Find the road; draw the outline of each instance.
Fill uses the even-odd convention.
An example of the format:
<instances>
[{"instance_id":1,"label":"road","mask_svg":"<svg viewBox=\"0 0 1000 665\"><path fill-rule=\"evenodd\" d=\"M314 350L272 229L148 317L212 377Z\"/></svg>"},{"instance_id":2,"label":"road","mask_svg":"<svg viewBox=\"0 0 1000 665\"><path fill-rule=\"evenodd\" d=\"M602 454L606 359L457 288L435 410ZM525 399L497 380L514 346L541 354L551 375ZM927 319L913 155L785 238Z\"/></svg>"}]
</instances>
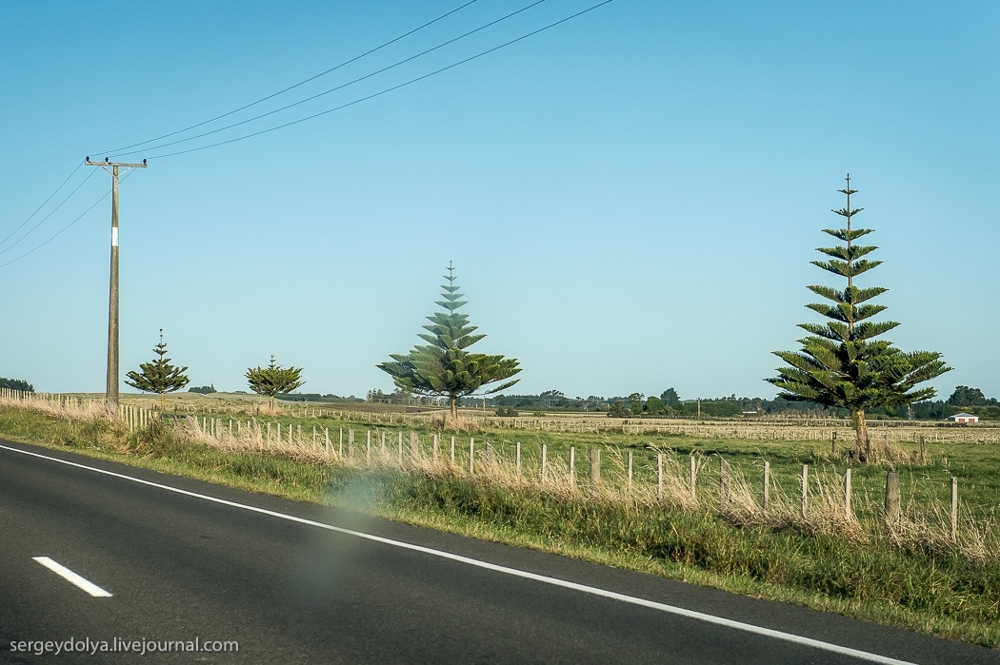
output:
<instances>
[{"instance_id":1,"label":"road","mask_svg":"<svg viewBox=\"0 0 1000 665\"><path fill-rule=\"evenodd\" d=\"M804 663L827 664L887 663L954 664L1000 663L998 652L849 619L545 554L394 523L356 513L266 497L58 451L0 441L0 661L12 663L574 663ZM16 644L46 640L63 643L71 638L82 648L168 641L223 649L222 641L236 641L240 651L152 652L139 658L132 652L37 654L44 646ZM56 572L60 565L106 593L94 595Z\"/></svg>"}]
</instances>

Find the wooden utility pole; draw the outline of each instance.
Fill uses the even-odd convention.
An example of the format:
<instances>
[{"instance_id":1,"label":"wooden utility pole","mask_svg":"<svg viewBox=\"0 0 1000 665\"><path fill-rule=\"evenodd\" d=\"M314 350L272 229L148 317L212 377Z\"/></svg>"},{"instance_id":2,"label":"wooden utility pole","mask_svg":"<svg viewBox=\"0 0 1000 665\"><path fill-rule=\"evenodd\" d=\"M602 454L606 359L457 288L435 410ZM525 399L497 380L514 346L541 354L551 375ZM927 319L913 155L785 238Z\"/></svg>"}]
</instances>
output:
<instances>
[{"instance_id":1,"label":"wooden utility pole","mask_svg":"<svg viewBox=\"0 0 1000 665\"><path fill-rule=\"evenodd\" d=\"M106 158L104 162L92 162L88 156L85 161L86 165L101 167L113 175L112 190L112 215L109 306L108 359L106 393L106 405L112 416L117 416L119 409L119 241L118 237L119 225L119 200L118 189L120 169L147 168L146 159L141 163L127 163L111 162Z\"/></svg>"}]
</instances>

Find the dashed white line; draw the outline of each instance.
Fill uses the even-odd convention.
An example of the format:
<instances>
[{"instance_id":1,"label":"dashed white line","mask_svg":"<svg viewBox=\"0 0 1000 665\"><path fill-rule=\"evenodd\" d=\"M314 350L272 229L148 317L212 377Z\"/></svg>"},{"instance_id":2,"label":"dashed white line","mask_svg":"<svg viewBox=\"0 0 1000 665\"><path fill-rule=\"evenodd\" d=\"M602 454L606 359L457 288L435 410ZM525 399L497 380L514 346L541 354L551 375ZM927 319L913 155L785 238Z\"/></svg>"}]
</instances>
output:
<instances>
[{"instance_id":1,"label":"dashed white line","mask_svg":"<svg viewBox=\"0 0 1000 665\"><path fill-rule=\"evenodd\" d=\"M917 665L914 663L794 634L759 626L586 585L516 569L426 547L347 529L324 523L194 492L78 463L11 447L0 445L1 449L47 460L187 496L343 534L454 561L508 575L614 600L737 630L809 647L883 665Z\"/></svg>"},{"instance_id":2,"label":"dashed white line","mask_svg":"<svg viewBox=\"0 0 1000 665\"><path fill-rule=\"evenodd\" d=\"M48 557L33 557L33 560L65 579L94 597L111 597L112 594L98 586L71 570Z\"/></svg>"}]
</instances>

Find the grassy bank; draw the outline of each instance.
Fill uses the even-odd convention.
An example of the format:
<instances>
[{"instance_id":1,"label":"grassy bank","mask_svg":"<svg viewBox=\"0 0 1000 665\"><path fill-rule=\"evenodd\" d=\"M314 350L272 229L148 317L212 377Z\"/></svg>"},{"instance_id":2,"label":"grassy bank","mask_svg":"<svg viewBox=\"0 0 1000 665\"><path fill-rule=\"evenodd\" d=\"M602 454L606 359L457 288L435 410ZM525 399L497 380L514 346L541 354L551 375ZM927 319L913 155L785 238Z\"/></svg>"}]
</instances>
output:
<instances>
[{"instance_id":1,"label":"grassy bank","mask_svg":"<svg viewBox=\"0 0 1000 665\"><path fill-rule=\"evenodd\" d=\"M879 532L886 527L864 519L857 523L818 519L797 520L793 509L779 507L766 515L752 510L745 495L753 490L735 481L730 509L658 499L649 489L631 492L587 491L566 481L540 485L523 482L500 465L473 478L447 464L425 464L399 469L383 464L367 470L350 465L336 465L302 450L226 450L157 423L135 433L118 424L87 416L59 417L21 408L0 407L0 437L64 448L171 473L298 500L348 505L398 520L534 548L763 597L792 602L998 648L1000 644L1000 561L994 552L941 547L927 537ZM798 451L791 451L789 466L799 464ZM734 457L739 450L721 450ZM676 445L700 445L678 440ZM496 440L497 449L508 443Z\"/></svg>"}]
</instances>

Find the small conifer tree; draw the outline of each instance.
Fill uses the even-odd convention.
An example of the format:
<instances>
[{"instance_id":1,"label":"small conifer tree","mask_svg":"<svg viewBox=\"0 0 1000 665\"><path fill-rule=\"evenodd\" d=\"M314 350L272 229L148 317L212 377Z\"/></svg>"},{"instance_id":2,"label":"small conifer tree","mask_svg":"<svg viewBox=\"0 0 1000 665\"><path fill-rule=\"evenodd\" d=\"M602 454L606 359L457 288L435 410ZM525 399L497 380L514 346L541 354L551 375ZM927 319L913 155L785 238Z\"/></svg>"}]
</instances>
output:
<instances>
[{"instance_id":1,"label":"small conifer tree","mask_svg":"<svg viewBox=\"0 0 1000 665\"><path fill-rule=\"evenodd\" d=\"M159 356L151 362L140 364L140 372L132 371L127 373L125 383L130 386L145 392L156 393L160 394L160 405L162 411L165 407L165 394L179 390L189 383L189 378L184 374L188 367L174 367L166 356L167 346L163 341L163 329L160 329L160 342L152 350Z\"/></svg>"},{"instance_id":2,"label":"small conifer tree","mask_svg":"<svg viewBox=\"0 0 1000 665\"><path fill-rule=\"evenodd\" d=\"M458 427L457 403L460 398L477 392L481 387L498 382L504 382L483 392L490 395L502 391L516 384L518 380L506 381L520 371L518 360L496 355L490 355L468 352L468 347L484 338L484 334L473 334L477 327L469 325L468 316L456 311L466 304L454 283L453 265L449 264L448 285L442 285L444 300L435 302L445 310L427 317L431 324L423 326L428 332L417 335L429 344L415 346L407 355L390 355L392 361L379 364L378 368L389 374L399 389L422 395L447 397L449 401L449 419L452 427Z\"/></svg>"},{"instance_id":3,"label":"small conifer tree","mask_svg":"<svg viewBox=\"0 0 1000 665\"><path fill-rule=\"evenodd\" d=\"M269 406L273 408L276 395L289 393L305 384L301 377L302 368L291 367L285 368L276 364L275 358L272 354L268 367L248 368L246 375L248 384L252 391L260 395L265 395L269 397Z\"/></svg>"},{"instance_id":4,"label":"small conifer tree","mask_svg":"<svg viewBox=\"0 0 1000 665\"><path fill-rule=\"evenodd\" d=\"M831 303L807 304L808 308L829 319L826 324L808 323L798 324L811 335L799 340L802 350L773 352L789 365L778 369L779 376L765 380L782 389L779 397L790 400L806 401L849 410L856 434L854 453L857 458L868 461L883 455L884 451L871 449L864 412L873 407L897 407L928 399L936 395L933 388L916 386L949 370L938 353L924 351L906 352L894 347L890 341L875 339L899 325L893 321L874 322L869 320L887 307L868 302L889 290L882 287L859 288L855 283L856 278L881 264L864 258L878 247L854 244L858 239L872 233L872 229L852 228L852 217L863 209L851 209L850 197L858 191L850 189L849 174L846 188L839 191L847 196L847 207L832 211L846 219L846 228L823 230L844 244L817 249L829 259L812 264L847 280L843 291L827 286L813 285L807 288Z\"/></svg>"}]
</instances>

